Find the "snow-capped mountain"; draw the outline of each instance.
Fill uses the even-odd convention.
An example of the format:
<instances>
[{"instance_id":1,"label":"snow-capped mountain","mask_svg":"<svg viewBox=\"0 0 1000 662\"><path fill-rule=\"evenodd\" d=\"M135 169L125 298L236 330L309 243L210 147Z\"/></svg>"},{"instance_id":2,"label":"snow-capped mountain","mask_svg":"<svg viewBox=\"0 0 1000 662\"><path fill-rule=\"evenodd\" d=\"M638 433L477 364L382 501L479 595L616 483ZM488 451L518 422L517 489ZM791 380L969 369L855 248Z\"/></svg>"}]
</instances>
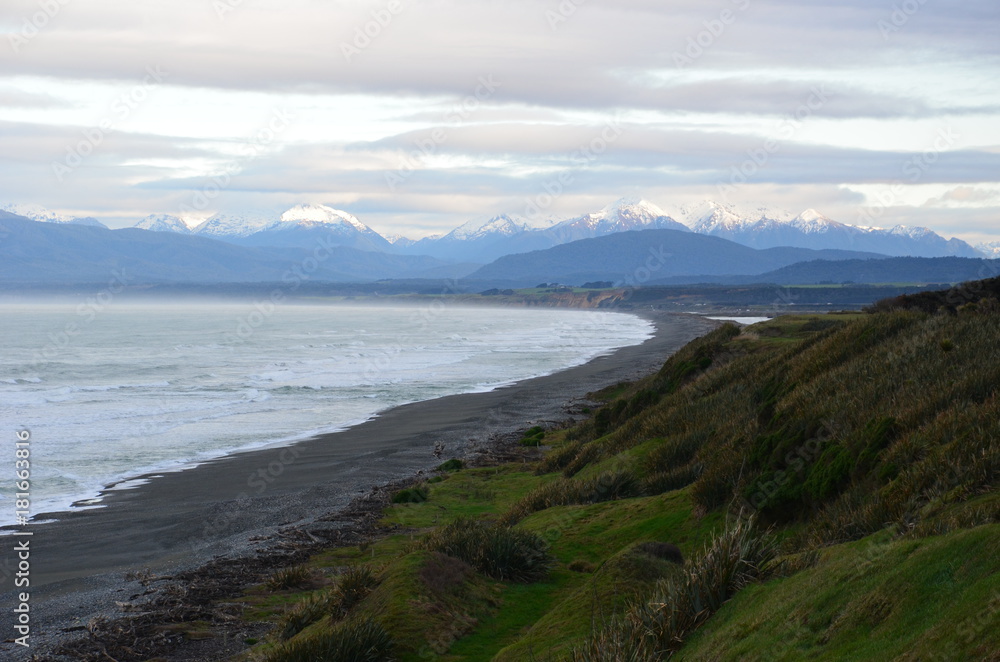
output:
<instances>
[{"instance_id":1,"label":"snow-capped mountain","mask_svg":"<svg viewBox=\"0 0 1000 662\"><path fill-rule=\"evenodd\" d=\"M463 262L487 263L501 256L518 250L511 247L510 241L531 231L530 225L523 219L505 214L477 217L465 223L447 234L427 237L408 244L394 243L397 248L406 254L425 254L440 258Z\"/></svg>"},{"instance_id":2,"label":"snow-capped mountain","mask_svg":"<svg viewBox=\"0 0 1000 662\"><path fill-rule=\"evenodd\" d=\"M399 234L390 234L388 235L383 235L386 240L396 248L404 248L413 245L417 240L410 239Z\"/></svg>"},{"instance_id":3,"label":"snow-capped mountain","mask_svg":"<svg viewBox=\"0 0 1000 662\"><path fill-rule=\"evenodd\" d=\"M666 229L689 231L687 227L673 220L661 209L648 201L636 198L623 198L597 211L554 223L549 221L533 225L523 219L505 214L471 220L440 239L424 239L408 247L407 252L424 253L437 257L462 261L490 262L505 255L540 250L581 239L592 238L629 230Z\"/></svg>"},{"instance_id":4,"label":"snow-capped mountain","mask_svg":"<svg viewBox=\"0 0 1000 662\"><path fill-rule=\"evenodd\" d=\"M795 216L788 212L772 210L766 208L742 209L713 202L706 202L679 210L678 216L695 232L724 238L750 247L762 249L785 246L820 249L830 248L878 253L895 256L936 257L950 256L967 257L980 257L979 253L967 243L957 239L946 239L926 228L898 226L889 229L861 227L833 220L814 209L808 209Z\"/></svg>"},{"instance_id":5,"label":"snow-capped mountain","mask_svg":"<svg viewBox=\"0 0 1000 662\"><path fill-rule=\"evenodd\" d=\"M274 228L279 229L286 229L293 226L302 227L308 227L325 226L329 229L335 230L348 235L359 233L370 238L378 237L381 241L386 241L383 237L357 219L353 214L324 205L317 205L299 204L284 212L280 218L280 223Z\"/></svg>"},{"instance_id":6,"label":"snow-capped mountain","mask_svg":"<svg viewBox=\"0 0 1000 662\"><path fill-rule=\"evenodd\" d=\"M247 237L278 223L276 219L268 215L255 212L247 212L243 213L218 213L210 217L191 232L198 235L221 239Z\"/></svg>"},{"instance_id":7,"label":"snow-capped mountain","mask_svg":"<svg viewBox=\"0 0 1000 662\"><path fill-rule=\"evenodd\" d=\"M668 229L688 231L688 227L670 217L665 211L648 201L637 198L622 198L596 212L586 214L560 222L543 231L551 234L561 243L580 239L597 237L623 231L653 229Z\"/></svg>"},{"instance_id":8,"label":"snow-capped mountain","mask_svg":"<svg viewBox=\"0 0 1000 662\"><path fill-rule=\"evenodd\" d=\"M254 246L293 247L314 249L319 246L345 246L365 251L384 252L394 252L393 245L383 237L348 212L323 205L300 204L282 213L278 221L250 234L238 239L237 243Z\"/></svg>"},{"instance_id":9,"label":"snow-capped mountain","mask_svg":"<svg viewBox=\"0 0 1000 662\"><path fill-rule=\"evenodd\" d=\"M280 217L280 222L293 224L308 223L323 223L333 225L346 225L360 231L368 228L350 213L322 205L299 204L282 213Z\"/></svg>"},{"instance_id":10,"label":"snow-capped mountain","mask_svg":"<svg viewBox=\"0 0 1000 662\"><path fill-rule=\"evenodd\" d=\"M72 220L71 217L53 212L39 205L30 204L5 203L0 205L0 210L28 218L32 220L43 222L66 223Z\"/></svg>"},{"instance_id":11,"label":"snow-capped mountain","mask_svg":"<svg viewBox=\"0 0 1000 662\"><path fill-rule=\"evenodd\" d=\"M491 238L513 236L529 230L529 225L521 219L512 217L506 214L501 214L493 217L481 217L467 222L439 239L439 241L472 241Z\"/></svg>"},{"instance_id":12,"label":"snow-capped mountain","mask_svg":"<svg viewBox=\"0 0 1000 662\"><path fill-rule=\"evenodd\" d=\"M107 228L104 224L91 217L73 217L51 211L39 205L30 204L5 203L0 205L0 210L41 222L71 224Z\"/></svg>"},{"instance_id":13,"label":"snow-capped mountain","mask_svg":"<svg viewBox=\"0 0 1000 662\"><path fill-rule=\"evenodd\" d=\"M181 234L191 234L191 230L187 224L180 218L169 214L151 214L137 222L134 227L136 228L160 232L173 232Z\"/></svg>"},{"instance_id":14,"label":"snow-capped mountain","mask_svg":"<svg viewBox=\"0 0 1000 662\"><path fill-rule=\"evenodd\" d=\"M797 214L760 205L737 206L708 201L677 208L662 208L641 198L622 198L599 210L556 222L530 223L522 218L502 213L472 219L448 233L415 241L398 235L384 237L350 213L327 205L299 204L282 213L219 213L192 229L179 218L168 214L151 214L137 223L135 227L164 232L192 234L248 246L314 249L318 246L344 246L361 250L408 255L425 255L454 262L485 264L505 255L548 249L561 244L633 230L668 229L715 236L757 249L784 247L846 250L895 256L934 257L1000 257L1000 242L975 248L960 239L947 239L924 227L871 228L837 221L812 208ZM101 225L96 219L67 217L36 205L0 203L0 209L42 222Z\"/></svg>"}]
</instances>

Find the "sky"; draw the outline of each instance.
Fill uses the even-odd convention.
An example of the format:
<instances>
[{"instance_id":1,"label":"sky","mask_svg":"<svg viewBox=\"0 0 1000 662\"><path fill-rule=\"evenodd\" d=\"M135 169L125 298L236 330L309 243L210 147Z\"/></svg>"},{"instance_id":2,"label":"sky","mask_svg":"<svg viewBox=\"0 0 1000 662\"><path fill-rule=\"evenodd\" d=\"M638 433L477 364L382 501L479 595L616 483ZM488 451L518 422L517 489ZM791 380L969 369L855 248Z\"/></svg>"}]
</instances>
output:
<instances>
[{"instance_id":1,"label":"sky","mask_svg":"<svg viewBox=\"0 0 1000 662\"><path fill-rule=\"evenodd\" d=\"M670 211L702 200L799 212L811 207L838 221L862 225L920 225L973 242L1000 240L1000 4L993 0L857 0L802 2L771 0L393 0L382 1L316 0L3 0L0 20L0 202L37 204L64 214L94 216L111 227L125 227L152 213L175 214L192 223L218 212L278 213L298 203L326 204L349 211L379 232L416 238L452 229L470 219L504 212L540 222L595 211L620 197L643 197Z\"/></svg>"}]
</instances>

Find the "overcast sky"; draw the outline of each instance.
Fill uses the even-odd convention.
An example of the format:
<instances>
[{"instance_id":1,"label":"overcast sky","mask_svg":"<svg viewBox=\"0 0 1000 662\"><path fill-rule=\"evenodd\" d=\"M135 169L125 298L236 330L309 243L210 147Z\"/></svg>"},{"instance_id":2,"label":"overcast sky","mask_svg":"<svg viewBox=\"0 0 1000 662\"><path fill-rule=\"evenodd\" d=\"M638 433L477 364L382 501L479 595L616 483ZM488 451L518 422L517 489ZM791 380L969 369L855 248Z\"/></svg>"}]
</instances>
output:
<instances>
[{"instance_id":1,"label":"overcast sky","mask_svg":"<svg viewBox=\"0 0 1000 662\"><path fill-rule=\"evenodd\" d=\"M35 203L60 212L95 216L114 228L132 224L149 213L169 213L195 220L219 211L281 211L299 202L328 204L351 212L379 231L416 237L447 230L473 217L500 212L560 219L597 209L620 197L640 195L668 209L707 199L800 212L810 206L839 221L868 225L921 225L972 241L1000 240L1000 4L995 0L850 0L834 2L786 2L771 0L462 0L373 2L324 0L3 0L0 17L0 202Z\"/></svg>"}]
</instances>

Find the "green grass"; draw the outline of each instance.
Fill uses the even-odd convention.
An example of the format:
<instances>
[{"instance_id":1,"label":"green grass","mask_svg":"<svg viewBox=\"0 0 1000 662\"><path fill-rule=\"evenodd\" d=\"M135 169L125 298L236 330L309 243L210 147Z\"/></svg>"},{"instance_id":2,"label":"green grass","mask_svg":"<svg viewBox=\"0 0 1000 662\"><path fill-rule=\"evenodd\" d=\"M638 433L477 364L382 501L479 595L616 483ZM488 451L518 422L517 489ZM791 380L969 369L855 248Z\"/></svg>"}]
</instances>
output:
<instances>
[{"instance_id":1,"label":"green grass","mask_svg":"<svg viewBox=\"0 0 1000 662\"><path fill-rule=\"evenodd\" d=\"M476 656L463 659L490 659L504 650L498 659L525 659L533 650L535 654L554 648L564 651L590 631L592 615L599 621L621 610L626 599L637 595L643 584L651 582L651 575L633 567L623 570L622 558L628 556L641 568L653 567L664 573L673 564L644 557L636 561L628 550L637 543L648 541L674 542L688 555L700 546L722 525L720 513L701 518L693 516L690 496L683 491L665 495L582 506L566 506L549 509L526 518L521 526L535 531L547 539L559 564L546 582L503 592L504 609L456 646L455 651L476 651ZM589 561L598 567L594 574L585 574L569 571L567 566L575 560ZM585 617L581 617L581 605L587 605Z\"/></svg>"},{"instance_id":2,"label":"green grass","mask_svg":"<svg viewBox=\"0 0 1000 662\"><path fill-rule=\"evenodd\" d=\"M1000 650L1000 562L996 549L1000 526L992 525L919 540L892 540L883 534L823 550L819 564L792 576L755 585L740 593L691 638L678 656L678 660L871 660L910 659L985 660Z\"/></svg>"},{"instance_id":3,"label":"green grass","mask_svg":"<svg viewBox=\"0 0 1000 662\"><path fill-rule=\"evenodd\" d=\"M763 528L770 527L786 562L775 577L742 587L709 618L687 621L678 659L747 660L947 660L988 659L1000 646L1000 562L993 551L1000 536L1000 365L1000 321L982 306L952 316L904 312L785 316L748 327L724 326L678 351L659 372L634 384L616 384L595 396L607 403L576 427L544 434L544 461L446 472L419 486L425 500L390 505L381 521L389 533L367 545L323 551L304 565L315 586L293 583L278 591L259 585L244 598L247 618L275 621L321 591L332 591L345 568L369 565L379 583L344 616L347 624L375 622L393 637L400 660L558 660L629 609L629 600L648 601L659 580L681 568L631 550L640 542L673 542L692 564L722 529L729 513L752 505ZM426 547L460 517L466 530L485 530L512 511L518 528L544 539L554 562L546 577L530 583L500 581ZM328 619L311 623L289 641L325 636L333 626ZM516 512L513 508L541 489L548 497ZM262 654L275 646L273 639L256 647ZM540 429L530 429L526 439L540 441ZM594 496L594 485L616 485Z\"/></svg>"},{"instance_id":4,"label":"green grass","mask_svg":"<svg viewBox=\"0 0 1000 662\"><path fill-rule=\"evenodd\" d=\"M382 523L388 526L398 525L406 528L423 529L445 523L460 516L475 517L500 513L529 491L554 479L554 476L537 476L531 470L519 465L507 465L499 467L467 469L447 475L443 481L429 486L429 496L425 502L394 505L387 510Z\"/></svg>"}]
</instances>

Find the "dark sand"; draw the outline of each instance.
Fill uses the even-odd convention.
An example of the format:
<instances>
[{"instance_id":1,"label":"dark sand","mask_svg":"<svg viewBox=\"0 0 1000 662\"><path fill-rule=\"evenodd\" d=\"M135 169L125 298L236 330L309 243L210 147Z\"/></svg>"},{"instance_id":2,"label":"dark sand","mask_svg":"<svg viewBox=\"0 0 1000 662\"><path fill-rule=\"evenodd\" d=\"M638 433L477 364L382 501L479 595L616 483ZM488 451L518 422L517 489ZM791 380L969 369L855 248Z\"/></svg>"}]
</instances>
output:
<instances>
[{"instance_id":1,"label":"dark sand","mask_svg":"<svg viewBox=\"0 0 1000 662\"><path fill-rule=\"evenodd\" d=\"M656 336L643 344L622 349L581 366L486 393L450 396L398 407L351 429L306 440L291 447L261 450L221 458L184 471L166 474L135 489L107 492L103 508L58 514L59 521L30 526L32 639L33 649L57 638L64 629L84 625L96 615L116 613L114 601L127 599L123 577L128 570L148 569L159 575L199 565L216 556L252 553L259 541L290 525L309 523L338 509L370 487L431 469L441 462L431 453L436 441L446 444L443 458L462 457L496 433L508 432L542 422L566 420L566 406L605 386L651 374L674 351L718 324L695 316L634 311L656 322ZM13 537L3 536L0 574L5 578L0 603L3 639L13 636L11 609L16 606L10 569L15 565ZM26 649L0 643L0 657L20 656Z\"/></svg>"}]
</instances>

